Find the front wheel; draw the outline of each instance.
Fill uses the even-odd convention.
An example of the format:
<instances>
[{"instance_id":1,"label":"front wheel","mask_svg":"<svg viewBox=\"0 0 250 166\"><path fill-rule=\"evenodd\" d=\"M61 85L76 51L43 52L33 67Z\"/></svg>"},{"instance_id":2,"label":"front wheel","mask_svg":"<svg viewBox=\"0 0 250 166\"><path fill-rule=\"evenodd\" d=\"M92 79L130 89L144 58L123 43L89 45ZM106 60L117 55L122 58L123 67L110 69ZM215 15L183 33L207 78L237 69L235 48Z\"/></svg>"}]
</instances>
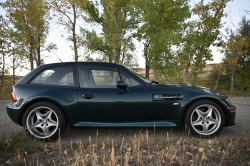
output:
<instances>
[{"instance_id":1,"label":"front wheel","mask_svg":"<svg viewBox=\"0 0 250 166\"><path fill-rule=\"evenodd\" d=\"M22 120L22 125L26 127L29 134L39 139L45 139L45 140L58 138L59 134L59 130L60 128L60 133L61 135L66 128L66 121L64 116L61 110L54 104L50 102L45 101L41 101L34 104L29 107L25 113Z\"/></svg>"},{"instance_id":2,"label":"front wheel","mask_svg":"<svg viewBox=\"0 0 250 166\"><path fill-rule=\"evenodd\" d=\"M195 102L187 111L187 113L185 119L185 126L188 131L195 135L206 136L213 136L219 133L223 127L225 123L225 119L223 111L220 106L216 103L212 101L208 100L202 100Z\"/></svg>"}]
</instances>

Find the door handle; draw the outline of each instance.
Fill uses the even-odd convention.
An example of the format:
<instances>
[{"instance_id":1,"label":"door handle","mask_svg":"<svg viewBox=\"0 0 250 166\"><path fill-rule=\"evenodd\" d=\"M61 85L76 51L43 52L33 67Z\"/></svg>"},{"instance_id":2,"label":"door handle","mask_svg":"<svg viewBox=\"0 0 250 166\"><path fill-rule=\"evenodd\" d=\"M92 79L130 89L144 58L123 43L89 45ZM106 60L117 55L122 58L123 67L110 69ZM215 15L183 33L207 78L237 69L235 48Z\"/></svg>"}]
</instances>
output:
<instances>
[{"instance_id":1,"label":"door handle","mask_svg":"<svg viewBox=\"0 0 250 166\"><path fill-rule=\"evenodd\" d=\"M81 96L88 99L94 98L96 96L93 94L85 94Z\"/></svg>"}]
</instances>

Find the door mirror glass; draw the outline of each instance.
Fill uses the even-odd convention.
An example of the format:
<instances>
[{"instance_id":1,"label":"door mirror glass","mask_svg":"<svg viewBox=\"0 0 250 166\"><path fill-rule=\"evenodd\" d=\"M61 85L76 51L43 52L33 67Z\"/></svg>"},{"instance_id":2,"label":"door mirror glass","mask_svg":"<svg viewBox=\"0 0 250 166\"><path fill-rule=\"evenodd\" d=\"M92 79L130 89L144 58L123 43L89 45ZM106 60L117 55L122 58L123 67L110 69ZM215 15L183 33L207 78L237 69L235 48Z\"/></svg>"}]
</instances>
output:
<instances>
[{"instance_id":1,"label":"door mirror glass","mask_svg":"<svg viewBox=\"0 0 250 166\"><path fill-rule=\"evenodd\" d=\"M128 85L126 83L122 81L118 81L117 83L117 87L122 89L126 89Z\"/></svg>"}]
</instances>

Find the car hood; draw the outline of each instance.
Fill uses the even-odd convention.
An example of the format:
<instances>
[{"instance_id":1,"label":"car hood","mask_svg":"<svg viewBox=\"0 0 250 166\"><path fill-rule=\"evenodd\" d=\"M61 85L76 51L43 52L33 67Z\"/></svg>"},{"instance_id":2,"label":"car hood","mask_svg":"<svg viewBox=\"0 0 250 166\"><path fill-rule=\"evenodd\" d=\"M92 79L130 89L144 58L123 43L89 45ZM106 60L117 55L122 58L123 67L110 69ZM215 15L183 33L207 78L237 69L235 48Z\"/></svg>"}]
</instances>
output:
<instances>
[{"instance_id":1,"label":"car hood","mask_svg":"<svg viewBox=\"0 0 250 166\"><path fill-rule=\"evenodd\" d=\"M216 96L222 98L227 98L225 95L220 92L219 91L208 88L190 84L182 83L164 82L159 82L158 84L154 84L151 89L154 95L174 94L178 94L186 96L190 96L189 98L195 97L197 95L207 96L207 95L211 96Z\"/></svg>"},{"instance_id":2,"label":"car hood","mask_svg":"<svg viewBox=\"0 0 250 166\"><path fill-rule=\"evenodd\" d=\"M159 83L155 85L158 87L197 87L195 85L183 83L168 82L159 82Z\"/></svg>"}]
</instances>

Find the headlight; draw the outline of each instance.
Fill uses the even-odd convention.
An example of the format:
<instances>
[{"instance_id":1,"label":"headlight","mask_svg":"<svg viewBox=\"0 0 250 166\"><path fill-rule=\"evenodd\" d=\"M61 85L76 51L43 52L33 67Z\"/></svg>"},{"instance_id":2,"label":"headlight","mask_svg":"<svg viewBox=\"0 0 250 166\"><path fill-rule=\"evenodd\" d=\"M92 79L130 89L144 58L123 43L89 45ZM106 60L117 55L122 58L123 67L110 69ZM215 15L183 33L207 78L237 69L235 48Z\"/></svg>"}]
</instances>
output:
<instances>
[{"instance_id":1,"label":"headlight","mask_svg":"<svg viewBox=\"0 0 250 166\"><path fill-rule=\"evenodd\" d=\"M232 105L229 99L229 98L224 99L227 101L229 105Z\"/></svg>"}]
</instances>

